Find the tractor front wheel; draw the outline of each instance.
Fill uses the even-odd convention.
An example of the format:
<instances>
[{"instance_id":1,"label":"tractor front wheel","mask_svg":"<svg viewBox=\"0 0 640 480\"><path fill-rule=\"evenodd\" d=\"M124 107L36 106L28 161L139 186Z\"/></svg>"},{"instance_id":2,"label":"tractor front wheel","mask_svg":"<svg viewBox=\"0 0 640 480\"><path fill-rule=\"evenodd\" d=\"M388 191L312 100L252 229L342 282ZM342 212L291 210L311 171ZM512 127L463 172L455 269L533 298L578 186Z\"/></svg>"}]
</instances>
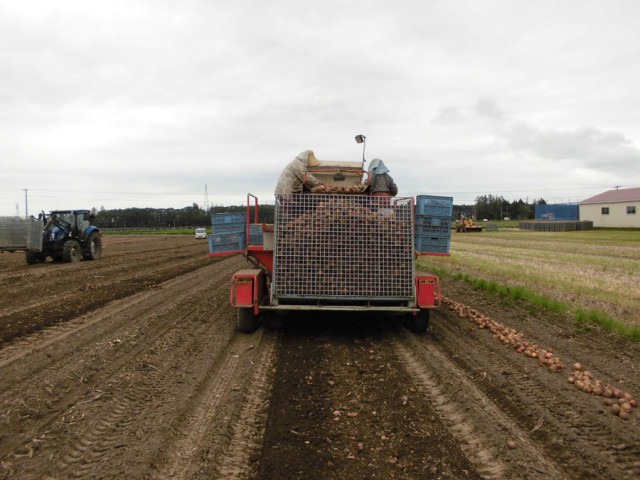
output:
<instances>
[{"instance_id":1,"label":"tractor front wheel","mask_svg":"<svg viewBox=\"0 0 640 480\"><path fill-rule=\"evenodd\" d=\"M237 330L243 333L252 333L258 328L259 324L258 318L253 312L253 308L238 308L237 315Z\"/></svg>"},{"instance_id":2,"label":"tractor front wheel","mask_svg":"<svg viewBox=\"0 0 640 480\"><path fill-rule=\"evenodd\" d=\"M102 245L101 236L99 232L94 232L90 234L85 247L85 252L83 256L85 260L99 260L101 257Z\"/></svg>"},{"instance_id":3,"label":"tractor front wheel","mask_svg":"<svg viewBox=\"0 0 640 480\"><path fill-rule=\"evenodd\" d=\"M81 248L79 242L75 240L68 240L63 244L63 249L62 258L64 262L71 262L75 263L81 260L82 256Z\"/></svg>"},{"instance_id":4,"label":"tractor front wheel","mask_svg":"<svg viewBox=\"0 0 640 480\"><path fill-rule=\"evenodd\" d=\"M31 265L39 263L43 263L45 261L45 257L43 253L37 251L31 250L27 250L26 254L26 258L27 264Z\"/></svg>"}]
</instances>

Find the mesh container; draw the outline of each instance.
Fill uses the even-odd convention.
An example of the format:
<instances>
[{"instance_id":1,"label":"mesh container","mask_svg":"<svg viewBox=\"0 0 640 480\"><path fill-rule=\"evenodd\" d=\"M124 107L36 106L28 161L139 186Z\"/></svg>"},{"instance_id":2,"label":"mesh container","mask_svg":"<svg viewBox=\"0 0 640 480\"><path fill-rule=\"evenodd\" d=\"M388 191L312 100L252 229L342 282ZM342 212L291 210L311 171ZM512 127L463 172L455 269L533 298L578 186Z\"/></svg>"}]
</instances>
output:
<instances>
[{"instance_id":1,"label":"mesh container","mask_svg":"<svg viewBox=\"0 0 640 480\"><path fill-rule=\"evenodd\" d=\"M26 220L15 217L4 217L0 219L0 249L8 250L15 249L23 250L27 249L42 251L42 236L43 222L32 218Z\"/></svg>"},{"instance_id":2,"label":"mesh container","mask_svg":"<svg viewBox=\"0 0 640 480\"><path fill-rule=\"evenodd\" d=\"M358 195L290 194L276 196L274 231L274 271L271 292L274 303L282 299L321 299L342 301L411 299L415 297L414 274L415 269L413 243L413 198L387 199Z\"/></svg>"}]
</instances>

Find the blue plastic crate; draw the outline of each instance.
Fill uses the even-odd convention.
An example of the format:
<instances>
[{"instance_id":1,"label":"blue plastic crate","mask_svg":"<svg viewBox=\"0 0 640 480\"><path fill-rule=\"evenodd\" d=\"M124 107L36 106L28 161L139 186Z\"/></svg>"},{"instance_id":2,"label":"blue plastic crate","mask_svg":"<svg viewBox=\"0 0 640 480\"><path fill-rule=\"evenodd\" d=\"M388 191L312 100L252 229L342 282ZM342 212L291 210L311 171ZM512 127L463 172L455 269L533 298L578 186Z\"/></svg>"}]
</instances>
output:
<instances>
[{"instance_id":1,"label":"blue plastic crate","mask_svg":"<svg viewBox=\"0 0 640 480\"><path fill-rule=\"evenodd\" d=\"M450 236L451 234L452 221L451 217L447 216L416 215L415 220L415 229L416 235L420 235L427 236L433 234L437 234L438 237L443 235Z\"/></svg>"},{"instance_id":2,"label":"blue plastic crate","mask_svg":"<svg viewBox=\"0 0 640 480\"><path fill-rule=\"evenodd\" d=\"M245 231L240 233L223 234L215 233L209 236L209 243L210 253L218 253L240 251L245 249L246 238Z\"/></svg>"},{"instance_id":3,"label":"blue plastic crate","mask_svg":"<svg viewBox=\"0 0 640 480\"><path fill-rule=\"evenodd\" d=\"M262 224L250 224L250 245L263 245L263 239Z\"/></svg>"},{"instance_id":4,"label":"blue plastic crate","mask_svg":"<svg viewBox=\"0 0 640 480\"><path fill-rule=\"evenodd\" d=\"M235 223L228 223L213 225L212 230L213 233L221 234L242 233L246 233L246 222L237 222Z\"/></svg>"},{"instance_id":5,"label":"blue plastic crate","mask_svg":"<svg viewBox=\"0 0 640 480\"><path fill-rule=\"evenodd\" d=\"M246 213L217 213L212 216L212 226L214 227L222 225L231 224L246 224Z\"/></svg>"},{"instance_id":6,"label":"blue plastic crate","mask_svg":"<svg viewBox=\"0 0 640 480\"><path fill-rule=\"evenodd\" d=\"M423 253L429 253L450 254L450 238L447 236L421 235L415 236L415 247L418 252Z\"/></svg>"},{"instance_id":7,"label":"blue plastic crate","mask_svg":"<svg viewBox=\"0 0 640 480\"><path fill-rule=\"evenodd\" d=\"M449 197L426 195L420 195L416 197L416 215L447 216L451 217L453 213L453 197Z\"/></svg>"}]
</instances>

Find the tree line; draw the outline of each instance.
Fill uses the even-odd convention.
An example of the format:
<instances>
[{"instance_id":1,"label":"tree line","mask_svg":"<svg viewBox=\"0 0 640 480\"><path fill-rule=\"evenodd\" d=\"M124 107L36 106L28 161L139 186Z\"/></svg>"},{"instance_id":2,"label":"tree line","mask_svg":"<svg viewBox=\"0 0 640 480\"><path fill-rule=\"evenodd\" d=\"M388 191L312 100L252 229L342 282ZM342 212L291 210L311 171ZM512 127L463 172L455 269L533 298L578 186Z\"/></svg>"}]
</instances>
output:
<instances>
[{"instance_id":1,"label":"tree line","mask_svg":"<svg viewBox=\"0 0 640 480\"><path fill-rule=\"evenodd\" d=\"M545 199L535 199L530 202L521 199L509 202L501 196L491 195L483 195L476 197L474 205L454 205L454 212L453 216L456 220L462 217L473 218L477 220L502 220L506 218L513 219L535 219L535 205L546 205Z\"/></svg>"},{"instance_id":2,"label":"tree line","mask_svg":"<svg viewBox=\"0 0 640 480\"><path fill-rule=\"evenodd\" d=\"M212 223L212 216L219 213L247 213L247 206L215 206L206 210L197 204L180 209L172 208L142 208L108 209L102 207L98 210L93 207L92 212L95 216L93 223L101 228L128 229L144 229L202 227L209 227ZM273 223L274 205L260 205L258 222ZM252 207L251 212L251 219L254 220L254 211Z\"/></svg>"},{"instance_id":3,"label":"tree line","mask_svg":"<svg viewBox=\"0 0 640 480\"><path fill-rule=\"evenodd\" d=\"M231 206L217 206L211 207L207 210L195 204L184 208L135 208L117 209L93 208L92 212L95 216L94 224L102 228L124 229L135 228L145 229L201 227L209 227L212 223L212 216L219 213L247 213L247 205ZM506 218L517 219L535 219L535 205L547 203L542 199L535 200L531 203L521 200L509 202L501 196L489 195L477 196L473 205L453 205L453 218L469 217L479 220L497 220ZM262 204L259 208L259 214L258 223L273 223L274 217L274 205ZM250 213L251 222L254 222L254 210L251 206Z\"/></svg>"}]
</instances>

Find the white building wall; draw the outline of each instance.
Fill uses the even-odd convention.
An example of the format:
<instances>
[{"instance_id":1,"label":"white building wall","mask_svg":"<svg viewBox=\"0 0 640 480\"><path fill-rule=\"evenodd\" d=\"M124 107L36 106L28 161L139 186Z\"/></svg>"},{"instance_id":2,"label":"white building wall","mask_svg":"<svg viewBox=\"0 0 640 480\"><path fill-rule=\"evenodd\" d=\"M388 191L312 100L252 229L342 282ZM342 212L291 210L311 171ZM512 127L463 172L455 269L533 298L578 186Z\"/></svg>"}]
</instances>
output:
<instances>
[{"instance_id":1,"label":"white building wall","mask_svg":"<svg viewBox=\"0 0 640 480\"><path fill-rule=\"evenodd\" d=\"M610 203L579 205L579 216L581 221L592 221L594 227L613 228L640 228L640 202L621 202L617 203ZM636 214L627 214L627 206L635 206ZM609 207L609 215L602 215L602 207Z\"/></svg>"}]
</instances>

